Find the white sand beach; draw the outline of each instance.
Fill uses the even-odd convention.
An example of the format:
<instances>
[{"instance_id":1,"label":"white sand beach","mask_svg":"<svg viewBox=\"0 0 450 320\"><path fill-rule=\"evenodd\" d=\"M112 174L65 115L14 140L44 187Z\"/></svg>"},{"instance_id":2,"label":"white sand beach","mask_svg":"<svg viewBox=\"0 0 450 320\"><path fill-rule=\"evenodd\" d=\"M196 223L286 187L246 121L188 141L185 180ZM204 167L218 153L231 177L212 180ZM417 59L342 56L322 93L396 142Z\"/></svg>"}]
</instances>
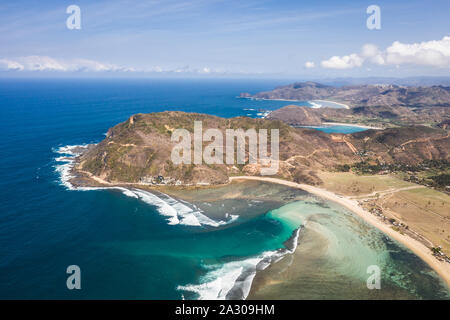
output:
<instances>
[{"instance_id":1,"label":"white sand beach","mask_svg":"<svg viewBox=\"0 0 450 320\"><path fill-rule=\"evenodd\" d=\"M313 107L317 108L330 107L333 105L339 106L345 109L349 109L351 108L347 105L342 103L334 102L336 101L324 100L316 100L318 99L307 101L314 106ZM322 103L326 105L322 105L319 103Z\"/></svg>"},{"instance_id":2,"label":"white sand beach","mask_svg":"<svg viewBox=\"0 0 450 320\"><path fill-rule=\"evenodd\" d=\"M237 176L233 177L230 177L230 182L234 180L255 180L282 184L290 187L302 189L310 193L339 204L356 214L368 223L375 227L387 235L401 243L412 251L424 261L432 268L450 285L450 264L448 263L437 260L432 254L430 249L418 241L400 233L394 230L367 211L360 207L357 201L347 197L339 196L329 191L309 185L297 183L280 179L267 177L249 176Z\"/></svg>"}]
</instances>

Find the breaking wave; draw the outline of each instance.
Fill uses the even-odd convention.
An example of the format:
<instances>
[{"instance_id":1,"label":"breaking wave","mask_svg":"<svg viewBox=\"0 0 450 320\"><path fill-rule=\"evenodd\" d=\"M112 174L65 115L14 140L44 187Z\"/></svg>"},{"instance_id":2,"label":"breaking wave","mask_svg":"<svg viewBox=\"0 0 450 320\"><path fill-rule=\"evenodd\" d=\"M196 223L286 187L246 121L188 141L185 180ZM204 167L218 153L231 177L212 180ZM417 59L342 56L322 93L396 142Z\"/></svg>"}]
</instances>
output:
<instances>
[{"instance_id":1,"label":"breaking wave","mask_svg":"<svg viewBox=\"0 0 450 320\"><path fill-rule=\"evenodd\" d=\"M185 201L177 200L163 193L154 193L134 188L114 187L84 187L74 186L70 180L76 177L71 173L77 156L78 156L90 146L88 145L67 145L53 151L61 155L54 160L59 163L55 168L60 177L60 183L68 189L78 191L85 191L113 189L121 191L126 196L138 199L155 207L160 214L167 218L168 224L172 225L203 226L219 227L233 222L240 216L234 215L227 216L225 220L216 221L206 216L201 209L196 206Z\"/></svg>"},{"instance_id":2,"label":"breaking wave","mask_svg":"<svg viewBox=\"0 0 450 320\"><path fill-rule=\"evenodd\" d=\"M204 266L210 270L200 279L201 283L178 286L176 290L195 293L199 300L225 300L246 299L250 291L252 283L257 271L265 270L269 265L278 261L286 255L294 253L296 249L299 235L301 228L297 228L292 235L285 243L285 248L272 251L266 251L256 256L250 257L246 259L228 262L220 265Z\"/></svg>"},{"instance_id":3,"label":"breaking wave","mask_svg":"<svg viewBox=\"0 0 450 320\"><path fill-rule=\"evenodd\" d=\"M200 284L190 284L177 286L177 290L196 294L198 299L202 300L207 299L221 300L228 299L246 299L250 291L252 283L257 271L263 270L273 263L278 261L284 256L295 251L299 235L299 227L284 244L284 248L272 251L265 251L258 255L239 260L231 261L222 264L203 266L209 270L200 280ZM236 221L239 217L238 215L227 215L226 220L216 221L207 216L195 205L182 200L178 200L159 192L150 192L135 188L113 187L83 187L75 186L70 182L73 177L72 170L76 157L87 149L90 145L75 145L62 147L53 151L61 156L54 158L57 163L55 170L59 173L61 185L70 190L79 191L104 190L111 189L119 190L126 196L140 200L155 207L160 214L165 217L170 225L182 225L196 227L206 226L211 227L219 227Z\"/></svg>"},{"instance_id":4,"label":"breaking wave","mask_svg":"<svg viewBox=\"0 0 450 320\"><path fill-rule=\"evenodd\" d=\"M178 225L176 224L191 226L206 226L217 227L228 224L236 220L239 216L235 215L230 216L228 220L224 221L217 221L208 217L196 206L184 201L182 202L171 197L163 193L154 194L154 193L134 188L130 189L120 188L125 195L137 198L144 202L156 207L158 212L162 215L166 217L170 225Z\"/></svg>"}]
</instances>

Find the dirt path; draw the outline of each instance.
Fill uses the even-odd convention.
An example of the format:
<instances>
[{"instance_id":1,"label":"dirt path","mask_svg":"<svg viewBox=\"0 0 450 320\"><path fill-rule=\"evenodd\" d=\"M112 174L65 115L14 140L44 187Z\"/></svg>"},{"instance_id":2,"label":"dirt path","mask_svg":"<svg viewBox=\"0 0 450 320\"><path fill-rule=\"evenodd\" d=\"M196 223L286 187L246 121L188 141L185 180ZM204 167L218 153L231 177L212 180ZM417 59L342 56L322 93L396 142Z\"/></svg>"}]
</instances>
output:
<instances>
[{"instance_id":1,"label":"dirt path","mask_svg":"<svg viewBox=\"0 0 450 320\"><path fill-rule=\"evenodd\" d=\"M425 186L424 186L418 185L420 186L414 186L399 188L392 188L384 190L378 191L373 191L372 193L363 195L354 196L350 196L349 199L354 199L363 200L374 197L377 195L381 196L380 197L401 191L416 189L421 188L425 188Z\"/></svg>"},{"instance_id":2,"label":"dirt path","mask_svg":"<svg viewBox=\"0 0 450 320\"><path fill-rule=\"evenodd\" d=\"M356 147L350 142L347 140L345 136L341 136L331 135L331 138L334 142L338 142L345 143L353 153L357 153L358 151Z\"/></svg>"},{"instance_id":3,"label":"dirt path","mask_svg":"<svg viewBox=\"0 0 450 320\"><path fill-rule=\"evenodd\" d=\"M440 137L434 137L436 138L431 137L427 138L421 138L409 140L405 142L400 145L402 147L408 144L416 142L429 142L431 140L438 140L445 139L450 137L450 134L446 135L448 136Z\"/></svg>"},{"instance_id":4,"label":"dirt path","mask_svg":"<svg viewBox=\"0 0 450 320\"><path fill-rule=\"evenodd\" d=\"M284 161L287 162L289 162L298 158L302 158L307 159L311 157L317 153L318 152L329 151L329 149L327 148L322 148L320 149L314 150L313 152L305 156L301 155L300 155L293 156L291 157Z\"/></svg>"},{"instance_id":5,"label":"dirt path","mask_svg":"<svg viewBox=\"0 0 450 320\"><path fill-rule=\"evenodd\" d=\"M130 144L118 144L118 145L127 147L131 146L132 147L137 147L137 145L129 143ZM117 144L117 143L113 141L109 141L111 142L108 142L108 144Z\"/></svg>"},{"instance_id":6,"label":"dirt path","mask_svg":"<svg viewBox=\"0 0 450 320\"><path fill-rule=\"evenodd\" d=\"M357 153L358 149L357 151L356 147L353 147L355 146L351 143L344 137L343 140L353 153Z\"/></svg>"}]
</instances>

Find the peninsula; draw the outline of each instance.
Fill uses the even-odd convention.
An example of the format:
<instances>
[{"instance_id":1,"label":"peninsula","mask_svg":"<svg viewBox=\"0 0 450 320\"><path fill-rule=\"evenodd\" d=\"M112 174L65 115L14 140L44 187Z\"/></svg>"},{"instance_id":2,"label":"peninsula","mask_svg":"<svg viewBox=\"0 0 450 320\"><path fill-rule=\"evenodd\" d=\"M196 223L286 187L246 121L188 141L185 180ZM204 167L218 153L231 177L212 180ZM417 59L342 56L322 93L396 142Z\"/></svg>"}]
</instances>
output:
<instances>
[{"instance_id":1,"label":"peninsula","mask_svg":"<svg viewBox=\"0 0 450 320\"><path fill-rule=\"evenodd\" d=\"M373 107L377 106L406 107L446 107L450 106L450 87L440 86L420 87L392 85L392 84L359 85L343 86L339 87L326 85L314 82L297 82L292 84L278 87L271 91L261 92L252 95L248 93L241 93L240 98L247 98L273 100L296 100L300 101L319 100L325 100L337 102L352 107Z\"/></svg>"},{"instance_id":2,"label":"peninsula","mask_svg":"<svg viewBox=\"0 0 450 320\"><path fill-rule=\"evenodd\" d=\"M319 196L339 203L388 235L404 244L425 261L450 283L449 260L447 256L450 252L450 199L445 180L448 176L450 155L450 133L444 129L421 126L411 126L378 130L368 130L351 134L329 134L311 129L293 127L281 120L255 119L244 117L227 119L203 114L179 112L161 112L148 114L137 114L109 130L105 139L96 145L92 145L77 157L73 166L71 183L80 186L113 186L163 190L170 194L170 188L203 188L207 186L228 184L232 180L253 179L283 184L296 188L300 188ZM194 121L202 121L204 129L215 128L223 132L228 129L279 129L279 169L276 175L269 177L261 177L261 163L249 163L248 142L245 146L245 164L175 164L171 162L171 152L176 143L170 139L175 129L182 128L194 133ZM204 148L209 142L203 141Z\"/></svg>"}]
</instances>

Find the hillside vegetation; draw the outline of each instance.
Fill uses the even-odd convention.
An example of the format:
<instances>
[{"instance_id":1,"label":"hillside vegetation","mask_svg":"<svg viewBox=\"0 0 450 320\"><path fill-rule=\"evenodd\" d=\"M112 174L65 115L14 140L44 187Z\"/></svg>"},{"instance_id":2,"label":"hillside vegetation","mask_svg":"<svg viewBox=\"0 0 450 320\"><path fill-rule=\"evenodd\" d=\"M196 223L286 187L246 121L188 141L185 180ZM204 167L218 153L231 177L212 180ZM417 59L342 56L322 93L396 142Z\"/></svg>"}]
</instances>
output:
<instances>
[{"instance_id":1,"label":"hillside vegetation","mask_svg":"<svg viewBox=\"0 0 450 320\"><path fill-rule=\"evenodd\" d=\"M259 175L261 167L259 163L255 164L248 163L248 146L246 146L246 164L183 164L175 165L171 160L171 151L177 143L170 140L174 129L183 128L193 133L194 129L194 121L202 121L204 131L209 128L216 128L223 132L224 142L226 129L267 129L279 129L280 144L279 169L276 176L298 182L313 184L320 184L321 180L315 172L333 170L340 165L354 164L363 161L381 161L381 163L399 163L407 165L417 165L426 160L449 160L450 138L445 130L422 127L410 127L381 130L369 130L351 135L331 134L305 128L294 128L279 120L254 119L245 117L226 119L203 114L179 112L162 112L157 113L133 115L126 121L115 126L108 131L106 138L79 157L75 170L81 176L88 174L112 183L184 184L219 184L228 182L228 177L235 175ZM268 148L270 153L270 134L268 140ZM203 147L211 143L203 141Z\"/></svg>"}]
</instances>

